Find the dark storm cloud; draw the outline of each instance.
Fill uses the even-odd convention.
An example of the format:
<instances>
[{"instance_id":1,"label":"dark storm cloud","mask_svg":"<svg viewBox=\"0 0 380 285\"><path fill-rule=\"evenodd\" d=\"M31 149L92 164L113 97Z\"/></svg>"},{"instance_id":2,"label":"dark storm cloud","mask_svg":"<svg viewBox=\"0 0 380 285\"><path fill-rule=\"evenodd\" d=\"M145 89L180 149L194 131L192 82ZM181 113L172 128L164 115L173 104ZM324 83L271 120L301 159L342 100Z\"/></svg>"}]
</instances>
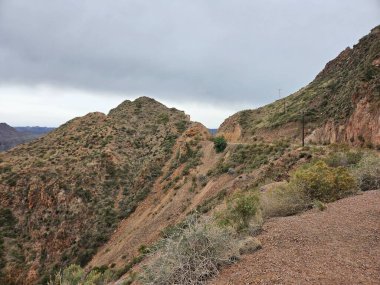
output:
<instances>
[{"instance_id":1,"label":"dark storm cloud","mask_svg":"<svg viewBox=\"0 0 380 285\"><path fill-rule=\"evenodd\" d=\"M380 21L380 1L334 0L327 1L265 0L260 1L246 0L233 1L221 0L150 0L121 1L79 0L46 1L38 0L0 0L0 84L17 84L26 85L43 84L125 94L140 93L167 100L183 100L224 104L240 102L252 102L262 104L273 100L279 87L287 94L296 90L312 80L326 62L334 57L347 46L353 44Z\"/></svg>"}]
</instances>

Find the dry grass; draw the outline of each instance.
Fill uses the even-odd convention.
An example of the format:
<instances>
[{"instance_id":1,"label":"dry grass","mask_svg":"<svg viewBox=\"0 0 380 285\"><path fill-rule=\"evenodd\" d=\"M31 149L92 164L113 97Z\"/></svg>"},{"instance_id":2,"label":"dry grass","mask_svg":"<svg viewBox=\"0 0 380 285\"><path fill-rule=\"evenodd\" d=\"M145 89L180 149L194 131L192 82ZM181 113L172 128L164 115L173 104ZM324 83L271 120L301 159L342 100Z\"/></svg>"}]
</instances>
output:
<instances>
[{"instance_id":1,"label":"dry grass","mask_svg":"<svg viewBox=\"0 0 380 285\"><path fill-rule=\"evenodd\" d=\"M373 190L380 189L380 159L377 155L368 153L368 154L364 155L353 172L355 177L356 177L359 189L363 191Z\"/></svg>"},{"instance_id":2,"label":"dry grass","mask_svg":"<svg viewBox=\"0 0 380 285\"><path fill-rule=\"evenodd\" d=\"M261 193L260 201L262 209L262 214L264 218L274 217L279 216L287 216L295 214L306 209L310 205L310 201L302 191L300 191L294 187L292 187L288 184L283 184L268 190L265 192Z\"/></svg>"}]
</instances>

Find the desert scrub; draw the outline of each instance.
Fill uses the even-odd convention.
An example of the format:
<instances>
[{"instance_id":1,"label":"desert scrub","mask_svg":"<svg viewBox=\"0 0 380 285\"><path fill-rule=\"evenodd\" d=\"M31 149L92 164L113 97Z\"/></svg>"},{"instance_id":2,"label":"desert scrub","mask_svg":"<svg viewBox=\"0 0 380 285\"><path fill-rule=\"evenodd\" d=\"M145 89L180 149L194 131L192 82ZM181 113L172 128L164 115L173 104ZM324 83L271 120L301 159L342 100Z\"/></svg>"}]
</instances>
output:
<instances>
[{"instance_id":1,"label":"desert scrub","mask_svg":"<svg viewBox=\"0 0 380 285\"><path fill-rule=\"evenodd\" d=\"M290 180L290 186L301 191L311 200L319 200L322 202L331 202L349 195L357 191L355 178L348 169L341 167L333 168L335 167L329 167L324 161L317 161L317 162L303 166L295 171Z\"/></svg>"},{"instance_id":2,"label":"desert scrub","mask_svg":"<svg viewBox=\"0 0 380 285\"><path fill-rule=\"evenodd\" d=\"M310 204L310 199L306 196L304 192L286 183L286 184L276 186L271 189L267 190L260 195L260 203L262 210L262 214L264 218L293 215L302 211L308 208Z\"/></svg>"},{"instance_id":3,"label":"desert scrub","mask_svg":"<svg viewBox=\"0 0 380 285\"><path fill-rule=\"evenodd\" d=\"M263 165L268 164L271 160L279 158L286 150L290 145L284 141L280 141L273 144L259 143L255 143L247 145L238 145L231 149L231 153L229 157L226 162L230 167L235 167L242 166L242 170L248 172L258 168Z\"/></svg>"},{"instance_id":4,"label":"desert scrub","mask_svg":"<svg viewBox=\"0 0 380 285\"><path fill-rule=\"evenodd\" d=\"M257 224L261 224L261 220L259 198L258 194L252 191L250 191L243 193L237 193L227 200L227 207L223 210L216 213L216 217L220 225L225 226L230 226L236 229L236 231L240 232L249 228L251 223L254 222Z\"/></svg>"},{"instance_id":5,"label":"desert scrub","mask_svg":"<svg viewBox=\"0 0 380 285\"><path fill-rule=\"evenodd\" d=\"M48 283L48 285L105 285L109 283L114 280L114 274L108 269L102 272L102 270L91 270L88 274L78 265L72 264L63 270L58 272L52 277Z\"/></svg>"},{"instance_id":6,"label":"desert scrub","mask_svg":"<svg viewBox=\"0 0 380 285\"><path fill-rule=\"evenodd\" d=\"M143 284L161 285L174 284L190 285L204 284L210 278L218 273L221 266L229 263L237 257L239 253L233 232L229 229L216 226L212 220L201 220L189 221L187 225L183 230L180 235L164 239L163 244L160 249L157 250L144 268L140 278Z\"/></svg>"},{"instance_id":7,"label":"desert scrub","mask_svg":"<svg viewBox=\"0 0 380 285\"><path fill-rule=\"evenodd\" d=\"M338 166L346 167L350 167L355 165L358 164L361 159L363 155L363 152L359 151L349 150L342 150L338 151L334 151L328 156L323 160L331 167L340 167Z\"/></svg>"},{"instance_id":8,"label":"desert scrub","mask_svg":"<svg viewBox=\"0 0 380 285\"><path fill-rule=\"evenodd\" d=\"M0 284L5 284L7 283L2 273L2 268L6 267L7 261L7 252L11 251L8 243L6 247L5 238L9 240L17 236L17 231L15 227L17 220L10 209L0 207ZM15 258L12 262L16 262Z\"/></svg>"},{"instance_id":9,"label":"desert scrub","mask_svg":"<svg viewBox=\"0 0 380 285\"><path fill-rule=\"evenodd\" d=\"M355 169L354 167L353 173L357 180L359 189L363 191L373 190L380 189L380 158L376 154L366 153L362 158Z\"/></svg>"}]
</instances>

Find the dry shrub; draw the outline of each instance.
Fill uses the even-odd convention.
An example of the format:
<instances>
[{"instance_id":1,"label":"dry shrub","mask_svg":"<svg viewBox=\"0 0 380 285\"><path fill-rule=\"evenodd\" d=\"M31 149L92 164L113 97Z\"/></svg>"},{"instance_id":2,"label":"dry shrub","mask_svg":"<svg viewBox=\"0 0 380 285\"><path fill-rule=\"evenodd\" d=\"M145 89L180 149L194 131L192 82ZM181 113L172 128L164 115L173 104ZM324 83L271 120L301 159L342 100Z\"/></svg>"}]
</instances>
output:
<instances>
[{"instance_id":1,"label":"dry shrub","mask_svg":"<svg viewBox=\"0 0 380 285\"><path fill-rule=\"evenodd\" d=\"M310 201L304 193L303 191L299 191L299 189L292 187L288 184L283 184L271 189L269 189L261 194L260 201L262 209L262 213L264 218L293 215L297 213L306 209L310 205Z\"/></svg>"},{"instance_id":2,"label":"dry shrub","mask_svg":"<svg viewBox=\"0 0 380 285\"><path fill-rule=\"evenodd\" d=\"M202 220L204 221L189 222L189 224L179 236L166 238L163 245L152 257L148 264L144 267L144 271L141 277L141 281L145 284L165 285L170 284L194 285L203 284L211 277L216 275L221 266L234 260L238 255L238 247L233 234L229 229L216 226L211 220Z\"/></svg>"},{"instance_id":3,"label":"dry shrub","mask_svg":"<svg viewBox=\"0 0 380 285\"><path fill-rule=\"evenodd\" d=\"M353 172L357 180L358 184L360 190L364 191L380 189L380 158L375 154L368 153L364 155L360 162L358 163L357 168L355 168Z\"/></svg>"}]
</instances>

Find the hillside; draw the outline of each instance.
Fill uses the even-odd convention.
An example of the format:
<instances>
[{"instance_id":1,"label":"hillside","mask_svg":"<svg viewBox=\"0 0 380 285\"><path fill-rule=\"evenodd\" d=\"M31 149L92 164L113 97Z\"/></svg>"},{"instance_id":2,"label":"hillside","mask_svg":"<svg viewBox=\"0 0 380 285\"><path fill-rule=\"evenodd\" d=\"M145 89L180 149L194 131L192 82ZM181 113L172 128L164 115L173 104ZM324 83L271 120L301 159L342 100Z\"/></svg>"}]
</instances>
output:
<instances>
[{"instance_id":1,"label":"hillside","mask_svg":"<svg viewBox=\"0 0 380 285\"><path fill-rule=\"evenodd\" d=\"M282 179L290 169L307 161L307 157L298 159L302 150L295 150L285 143L242 145L230 145L223 153L216 153L208 131L202 124L190 122L183 112L167 108L154 100L142 97L132 102L126 101L106 115L99 113L93 113L72 120L43 137L27 144L19 146L0 156L0 197L1 209L11 223L0 223L4 244L2 255L3 279L10 284L42 284L57 270L74 263L93 268L110 267L122 273L130 262L139 256L141 247L153 244L174 226L196 211L206 214L223 201L225 197L239 189L248 189L253 184L268 178Z\"/></svg>"},{"instance_id":2,"label":"hillside","mask_svg":"<svg viewBox=\"0 0 380 285\"><path fill-rule=\"evenodd\" d=\"M0 123L0 152L5 151L17 145L31 140L37 137L35 136L37 135L30 133L19 131L5 123Z\"/></svg>"},{"instance_id":3,"label":"hillside","mask_svg":"<svg viewBox=\"0 0 380 285\"><path fill-rule=\"evenodd\" d=\"M170 109L152 99L142 97L132 102L126 101L106 115L99 113L92 113L80 118L73 119L44 137L15 148L0 155L0 211L11 217L13 227L5 232L3 254L0 253L4 284L34 284L45 281L55 268L71 263L86 264L99 247L106 241L121 219L129 216L135 209L138 202L144 199L152 189L155 179L160 176L162 167L171 156L172 148L180 134L185 131L190 122L185 114L175 109Z\"/></svg>"},{"instance_id":4,"label":"hillside","mask_svg":"<svg viewBox=\"0 0 380 285\"><path fill-rule=\"evenodd\" d=\"M328 63L312 82L292 95L255 110L247 110L239 112L224 121L218 131L218 135L223 135L232 142L250 142L262 139L268 141L283 138L299 142L301 137L301 128L302 112L304 113L306 126L305 125L306 141L313 143L328 143L341 142L359 146L380 146L380 26L372 29L371 33L361 39L352 49L348 48L341 52L338 57Z\"/></svg>"},{"instance_id":5,"label":"hillside","mask_svg":"<svg viewBox=\"0 0 380 285\"><path fill-rule=\"evenodd\" d=\"M344 231L351 227L356 229L354 241L358 238L369 241L359 233L369 228L355 219L356 215L371 223L373 217L361 206L379 197L372 192L328 205L326 212L322 212L326 203L356 194L359 188L365 191L380 188L380 163L378 151L328 143L341 142L355 146L378 147L380 137L380 84L379 80L380 26L365 37L352 49L347 49L327 65L311 84L288 97L258 109L239 112L226 120L218 130L218 135L224 135L230 142L217 150L208 129L199 123L191 121L184 112L165 106L151 98L142 97L132 101L125 101L107 114L93 113L73 119L44 136L0 154L0 284L19 285L46 284L51 277L74 264L80 265L86 274L99 276L105 272L113 276L109 281L98 284L136 284L136 272L140 273L144 266L156 258L152 255L168 239L184 232L187 219L217 219L217 215L234 230L233 242L237 245L257 234L265 220L264 231L259 237L263 243L262 256L281 243L274 233L282 226L290 229L284 242L287 247L296 247L291 236L304 234L306 240L317 241L315 236L309 236L301 230L311 223L321 228L326 218L326 229L331 235L315 232L325 244L332 240L347 241L332 230L337 225L343 228L339 215L350 217ZM250 202L247 208L255 211L255 226L245 222L245 232L226 222L234 201ZM242 262L222 271L222 282L230 282L235 270L240 273L250 267L256 255L242 257ZM304 110L308 145L300 147L300 110ZM201 284L214 275L206 273L199 282L194 284ZM249 277L234 284L243 284L252 278L249 271ZM373 212L378 211L378 204L372 202ZM229 264L237 259L235 255L228 258ZM270 218L298 214L292 217ZM350 206L338 207L344 203ZM244 213L247 205L241 207ZM305 213L298 213L320 207Z\"/></svg>"}]
</instances>

